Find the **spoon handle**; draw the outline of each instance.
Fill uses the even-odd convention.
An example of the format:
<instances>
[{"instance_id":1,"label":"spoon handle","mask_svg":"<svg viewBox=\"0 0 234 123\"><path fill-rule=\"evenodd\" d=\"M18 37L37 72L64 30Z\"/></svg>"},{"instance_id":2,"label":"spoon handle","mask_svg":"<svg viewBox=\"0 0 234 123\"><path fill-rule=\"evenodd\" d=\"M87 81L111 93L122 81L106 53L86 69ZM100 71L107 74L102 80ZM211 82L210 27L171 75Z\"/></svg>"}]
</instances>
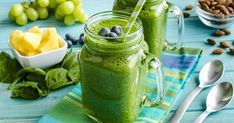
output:
<instances>
[{"instance_id":1,"label":"spoon handle","mask_svg":"<svg viewBox=\"0 0 234 123\"><path fill-rule=\"evenodd\" d=\"M208 111L204 111L193 123L202 123L204 120L209 114L209 112Z\"/></svg>"},{"instance_id":2,"label":"spoon handle","mask_svg":"<svg viewBox=\"0 0 234 123\"><path fill-rule=\"evenodd\" d=\"M194 99L199 93L202 89L203 88L198 87L194 89L187 97L177 110L175 114L173 116L170 122L171 123L179 123L183 115L187 109Z\"/></svg>"}]
</instances>

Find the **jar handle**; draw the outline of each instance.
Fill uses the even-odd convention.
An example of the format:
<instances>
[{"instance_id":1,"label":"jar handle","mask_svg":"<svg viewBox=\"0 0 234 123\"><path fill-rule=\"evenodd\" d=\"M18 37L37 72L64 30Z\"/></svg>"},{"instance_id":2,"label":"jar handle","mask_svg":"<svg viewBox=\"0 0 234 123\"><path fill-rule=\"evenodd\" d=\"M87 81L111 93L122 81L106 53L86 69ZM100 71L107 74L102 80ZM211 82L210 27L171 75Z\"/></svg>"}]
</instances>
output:
<instances>
[{"instance_id":1,"label":"jar handle","mask_svg":"<svg viewBox=\"0 0 234 123\"><path fill-rule=\"evenodd\" d=\"M174 43L167 41L166 42L166 46L165 48L173 49L176 48L178 49L181 48L183 40L184 30L184 17L182 12L178 7L171 3L167 2L170 7L168 8L170 8L169 11L171 13L173 13L176 18L178 26L178 34L177 41Z\"/></svg>"},{"instance_id":2,"label":"jar handle","mask_svg":"<svg viewBox=\"0 0 234 123\"><path fill-rule=\"evenodd\" d=\"M154 98L147 96L146 106L151 107L157 106L157 104L161 102L164 97L165 90L164 87L165 87L164 82L164 75L163 66L162 64L156 56L150 53L148 53L147 56L147 61L149 66L147 66L151 69L154 69L155 71L155 81L157 88L157 96L158 97Z\"/></svg>"}]
</instances>

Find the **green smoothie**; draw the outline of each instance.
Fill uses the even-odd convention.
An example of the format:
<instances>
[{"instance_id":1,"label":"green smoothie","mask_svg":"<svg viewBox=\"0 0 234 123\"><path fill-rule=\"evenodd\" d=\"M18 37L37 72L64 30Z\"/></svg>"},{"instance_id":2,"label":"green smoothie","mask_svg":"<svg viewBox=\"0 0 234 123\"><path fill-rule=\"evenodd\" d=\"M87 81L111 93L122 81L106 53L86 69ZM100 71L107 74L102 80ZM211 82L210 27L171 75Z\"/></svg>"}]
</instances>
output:
<instances>
[{"instance_id":1,"label":"green smoothie","mask_svg":"<svg viewBox=\"0 0 234 123\"><path fill-rule=\"evenodd\" d=\"M143 24L145 41L146 41L149 47L149 51L159 57L160 57L162 51L165 46L165 36L167 20L167 16L168 8L169 8L165 0L147 0L139 16ZM128 12L132 12L138 0L115 0L114 6L113 9L115 10L119 10Z\"/></svg>"},{"instance_id":2,"label":"green smoothie","mask_svg":"<svg viewBox=\"0 0 234 123\"><path fill-rule=\"evenodd\" d=\"M123 42L123 38L119 38L117 42L113 42L106 39L102 37L98 36L98 32L101 28L106 27L110 28L116 25L124 27L128 21L125 19L111 18L113 19L106 19L95 22L91 24L86 27L85 43L86 43L81 52L79 57L80 61L81 77L82 94L83 106L86 112L90 116L99 121L109 123L126 123L133 122L137 117L142 107L142 103L144 99L145 86L144 85L146 81L147 77L147 66L144 62L145 56L144 52L148 52L148 47L143 39L143 35L142 31L137 34L132 36L124 40ZM136 32L140 28L135 24L130 33Z\"/></svg>"}]
</instances>

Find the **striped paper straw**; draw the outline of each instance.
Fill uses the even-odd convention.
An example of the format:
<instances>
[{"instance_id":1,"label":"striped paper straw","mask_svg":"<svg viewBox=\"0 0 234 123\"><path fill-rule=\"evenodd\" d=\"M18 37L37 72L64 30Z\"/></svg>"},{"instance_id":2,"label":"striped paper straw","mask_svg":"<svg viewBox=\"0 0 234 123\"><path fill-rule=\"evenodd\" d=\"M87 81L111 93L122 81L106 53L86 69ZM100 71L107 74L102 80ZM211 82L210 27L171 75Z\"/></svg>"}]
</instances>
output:
<instances>
[{"instance_id":1,"label":"striped paper straw","mask_svg":"<svg viewBox=\"0 0 234 123\"><path fill-rule=\"evenodd\" d=\"M125 36L128 35L128 34L130 31L135 22L143 7L146 1L147 0L139 0L135 8L134 9L133 13L132 13L130 18L126 26L127 33L126 31Z\"/></svg>"}]
</instances>

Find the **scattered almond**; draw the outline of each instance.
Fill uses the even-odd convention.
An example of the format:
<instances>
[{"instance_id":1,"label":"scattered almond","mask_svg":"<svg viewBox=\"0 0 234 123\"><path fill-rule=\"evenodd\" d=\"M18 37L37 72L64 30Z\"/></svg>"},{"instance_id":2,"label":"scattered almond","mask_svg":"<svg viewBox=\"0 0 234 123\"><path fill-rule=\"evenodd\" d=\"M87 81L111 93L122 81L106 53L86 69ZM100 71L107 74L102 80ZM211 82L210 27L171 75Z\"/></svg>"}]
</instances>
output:
<instances>
[{"instance_id":1,"label":"scattered almond","mask_svg":"<svg viewBox=\"0 0 234 123\"><path fill-rule=\"evenodd\" d=\"M225 32L220 30L218 30L212 33L214 34L212 35L217 36L221 36L225 35Z\"/></svg>"},{"instance_id":2,"label":"scattered almond","mask_svg":"<svg viewBox=\"0 0 234 123\"><path fill-rule=\"evenodd\" d=\"M221 41L220 43L220 47L225 48L229 48L230 46L227 42Z\"/></svg>"},{"instance_id":3,"label":"scattered almond","mask_svg":"<svg viewBox=\"0 0 234 123\"><path fill-rule=\"evenodd\" d=\"M225 32L225 35L230 35L231 33L231 31L226 29L221 29L221 31Z\"/></svg>"},{"instance_id":4,"label":"scattered almond","mask_svg":"<svg viewBox=\"0 0 234 123\"><path fill-rule=\"evenodd\" d=\"M230 48L230 52L233 56L234 54L234 48Z\"/></svg>"},{"instance_id":5,"label":"scattered almond","mask_svg":"<svg viewBox=\"0 0 234 123\"><path fill-rule=\"evenodd\" d=\"M213 45L217 44L215 43L217 42L213 39L207 39L208 44Z\"/></svg>"},{"instance_id":6,"label":"scattered almond","mask_svg":"<svg viewBox=\"0 0 234 123\"><path fill-rule=\"evenodd\" d=\"M188 4L185 8L185 10L192 10L194 6L192 4Z\"/></svg>"},{"instance_id":7,"label":"scattered almond","mask_svg":"<svg viewBox=\"0 0 234 123\"><path fill-rule=\"evenodd\" d=\"M216 49L211 53L214 54L222 54L224 52L223 49L222 49L218 48L220 49Z\"/></svg>"},{"instance_id":8,"label":"scattered almond","mask_svg":"<svg viewBox=\"0 0 234 123\"><path fill-rule=\"evenodd\" d=\"M183 12L184 17L186 18L190 17L190 13L186 12Z\"/></svg>"}]
</instances>

